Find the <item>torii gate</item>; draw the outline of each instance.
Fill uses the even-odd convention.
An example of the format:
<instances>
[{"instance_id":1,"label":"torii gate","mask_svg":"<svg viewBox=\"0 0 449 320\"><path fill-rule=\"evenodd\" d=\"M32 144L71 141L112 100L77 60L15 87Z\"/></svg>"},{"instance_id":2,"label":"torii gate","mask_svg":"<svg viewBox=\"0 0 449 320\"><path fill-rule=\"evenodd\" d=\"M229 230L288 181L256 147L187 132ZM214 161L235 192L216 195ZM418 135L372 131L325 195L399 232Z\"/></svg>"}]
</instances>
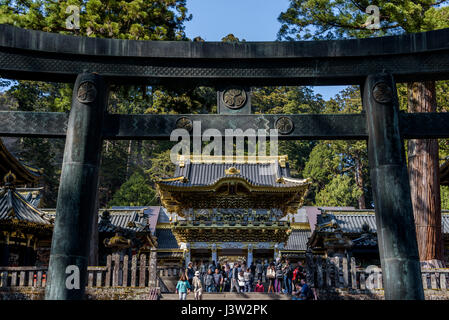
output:
<instances>
[{"instance_id":1,"label":"torii gate","mask_svg":"<svg viewBox=\"0 0 449 320\"><path fill-rule=\"evenodd\" d=\"M0 111L0 136L66 138L49 269L49 284L46 289L46 299L82 299L84 295L89 247L95 208L102 139L169 139L172 130L179 127L190 128L193 121L202 121L202 131L213 128L223 131L228 128L279 129L281 139L355 139L368 140L370 171L373 187L381 264L384 273L385 299L424 299L410 191L402 139L431 138L449 138L449 113L399 113L395 82L449 79L449 29L390 37L350 40L293 42L246 42L240 43L141 41L78 37L27 30L0 24L0 75L8 78L63 82L75 82L70 113L20 112ZM247 109L219 105L220 115L114 115L106 113L108 86L113 83L134 84L208 85L216 87L219 95L229 86L302 85L361 85L364 110L361 114L291 115L250 115ZM79 265L81 288L67 289L65 272L68 265Z\"/></svg>"}]
</instances>

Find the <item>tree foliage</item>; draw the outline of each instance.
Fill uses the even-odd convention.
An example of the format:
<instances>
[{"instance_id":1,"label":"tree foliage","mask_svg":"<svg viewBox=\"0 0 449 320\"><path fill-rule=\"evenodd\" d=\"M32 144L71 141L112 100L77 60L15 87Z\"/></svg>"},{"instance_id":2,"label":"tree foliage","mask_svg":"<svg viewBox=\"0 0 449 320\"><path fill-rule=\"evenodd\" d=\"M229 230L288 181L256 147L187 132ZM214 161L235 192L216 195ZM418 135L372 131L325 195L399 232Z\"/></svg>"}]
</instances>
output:
<instances>
[{"instance_id":1,"label":"tree foliage","mask_svg":"<svg viewBox=\"0 0 449 320\"><path fill-rule=\"evenodd\" d=\"M110 206L142 206L157 205L158 203L156 198L156 194L154 189L149 182L149 179L145 175L136 170L126 182L122 184L109 203Z\"/></svg>"}]
</instances>

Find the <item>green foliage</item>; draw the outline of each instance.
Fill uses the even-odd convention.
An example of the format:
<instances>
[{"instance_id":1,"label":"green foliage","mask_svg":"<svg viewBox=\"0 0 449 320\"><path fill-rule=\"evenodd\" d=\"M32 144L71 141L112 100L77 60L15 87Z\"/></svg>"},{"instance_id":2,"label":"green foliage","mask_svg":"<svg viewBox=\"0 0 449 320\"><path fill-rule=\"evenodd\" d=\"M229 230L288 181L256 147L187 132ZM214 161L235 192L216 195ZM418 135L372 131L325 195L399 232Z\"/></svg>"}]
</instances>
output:
<instances>
[{"instance_id":1,"label":"green foliage","mask_svg":"<svg viewBox=\"0 0 449 320\"><path fill-rule=\"evenodd\" d=\"M442 186L441 184L440 189L441 205L441 209L444 210L449 210L449 186Z\"/></svg>"},{"instance_id":2,"label":"green foliage","mask_svg":"<svg viewBox=\"0 0 449 320\"><path fill-rule=\"evenodd\" d=\"M125 183L121 185L120 189L114 194L113 199L109 203L110 206L142 206L157 205L156 193L154 189L150 184L148 178L138 171L136 171Z\"/></svg>"},{"instance_id":3,"label":"green foliage","mask_svg":"<svg viewBox=\"0 0 449 320\"><path fill-rule=\"evenodd\" d=\"M151 167L144 172L149 175L150 180L154 182L162 178L171 177L174 173L175 165L171 162L170 157L170 150L166 150L162 152L154 155L151 159Z\"/></svg>"},{"instance_id":4,"label":"green foliage","mask_svg":"<svg viewBox=\"0 0 449 320\"><path fill-rule=\"evenodd\" d=\"M433 30L449 26L449 10L447 6L449 1L445 0L395 1L382 1L357 0L353 1L337 0L291 0L288 9L280 14L278 18L282 25L277 38L287 40L318 39L359 38L397 34L407 32L416 32ZM366 14L366 8L370 5L375 5L379 7L380 13L380 30L367 29L365 24L370 14Z\"/></svg>"},{"instance_id":5,"label":"green foliage","mask_svg":"<svg viewBox=\"0 0 449 320\"><path fill-rule=\"evenodd\" d=\"M316 197L316 206L357 206L357 199L361 196L361 192L354 183L351 178L346 175L337 175L326 185L324 189L319 192Z\"/></svg>"}]
</instances>

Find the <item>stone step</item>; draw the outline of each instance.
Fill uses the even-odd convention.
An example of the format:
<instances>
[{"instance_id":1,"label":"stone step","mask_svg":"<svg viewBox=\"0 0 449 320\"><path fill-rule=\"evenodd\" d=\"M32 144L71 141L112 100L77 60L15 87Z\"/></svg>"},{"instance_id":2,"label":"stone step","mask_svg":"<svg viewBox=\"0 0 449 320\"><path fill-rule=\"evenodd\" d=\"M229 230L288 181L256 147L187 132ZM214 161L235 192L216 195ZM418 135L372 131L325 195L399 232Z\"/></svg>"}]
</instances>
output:
<instances>
[{"instance_id":1,"label":"stone step","mask_svg":"<svg viewBox=\"0 0 449 320\"><path fill-rule=\"evenodd\" d=\"M202 299L205 300L291 300L291 296L286 294L274 293L262 293L258 292L240 293L235 293L226 292L222 293L203 293ZM178 294L174 293L162 293L160 297L161 300L178 300L179 298ZM194 300L194 295L192 292L187 295L187 300Z\"/></svg>"}]
</instances>

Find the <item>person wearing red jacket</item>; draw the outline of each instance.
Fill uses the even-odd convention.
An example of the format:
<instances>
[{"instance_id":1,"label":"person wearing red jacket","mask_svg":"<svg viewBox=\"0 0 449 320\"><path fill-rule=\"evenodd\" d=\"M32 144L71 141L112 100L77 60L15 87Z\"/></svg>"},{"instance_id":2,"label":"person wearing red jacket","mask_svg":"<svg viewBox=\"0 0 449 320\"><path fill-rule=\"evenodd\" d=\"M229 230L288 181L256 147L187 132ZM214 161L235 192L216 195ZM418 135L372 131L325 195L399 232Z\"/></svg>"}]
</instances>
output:
<instances>
[{"instance_id":1,"label":"person wearing red jacket","mask_svg":"<svg viewBox=\"0 0 449 320\"><path fill-rule=\"evenodd\" d=\"M264 292L264 288L263 283L262 285L260 278L257 282L257 283L255 287L255 292Z\"/></svg>"}]
</instances>

